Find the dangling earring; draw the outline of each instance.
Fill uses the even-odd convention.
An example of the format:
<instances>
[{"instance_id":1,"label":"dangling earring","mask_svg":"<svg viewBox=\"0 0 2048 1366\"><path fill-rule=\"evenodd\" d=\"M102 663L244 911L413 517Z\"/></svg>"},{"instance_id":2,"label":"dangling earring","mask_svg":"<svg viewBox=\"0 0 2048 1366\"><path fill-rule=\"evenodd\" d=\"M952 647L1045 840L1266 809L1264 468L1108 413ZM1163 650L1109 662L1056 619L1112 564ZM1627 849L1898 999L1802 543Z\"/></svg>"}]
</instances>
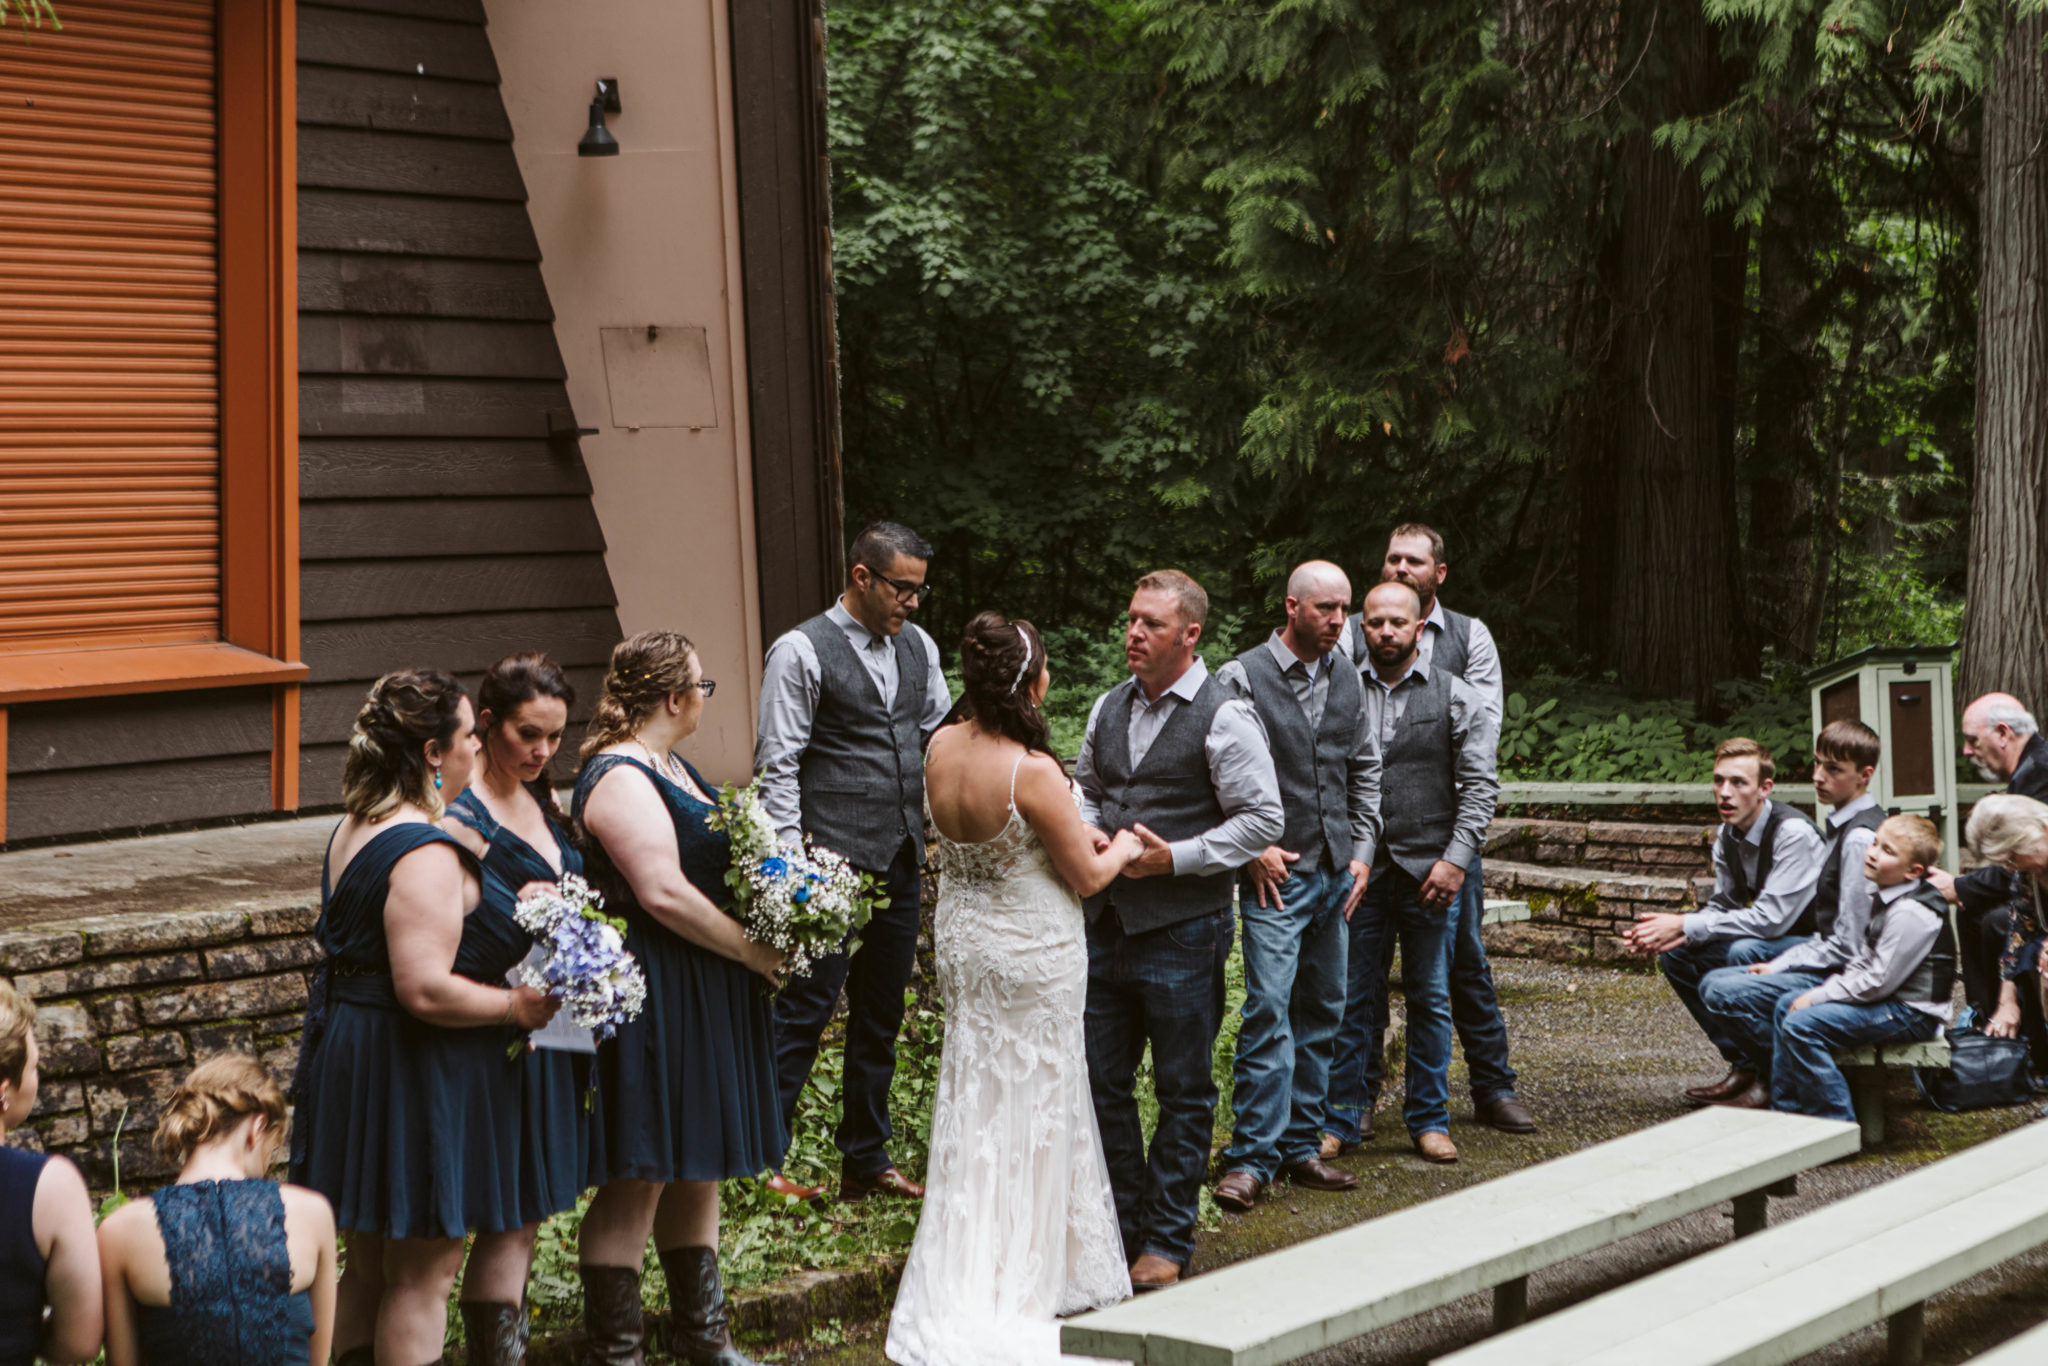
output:
<instances>
[{"instance_id":1,"label":"dangling earring","mask_svg":"<svg viewBox=\"0 0 2048 1366\"><path fill-rule=\"evenodd\" d=\"M434 769L433 786L437 792L443 789L443 780L439 765L435 765Z\"/></svg>"}]
</instances>

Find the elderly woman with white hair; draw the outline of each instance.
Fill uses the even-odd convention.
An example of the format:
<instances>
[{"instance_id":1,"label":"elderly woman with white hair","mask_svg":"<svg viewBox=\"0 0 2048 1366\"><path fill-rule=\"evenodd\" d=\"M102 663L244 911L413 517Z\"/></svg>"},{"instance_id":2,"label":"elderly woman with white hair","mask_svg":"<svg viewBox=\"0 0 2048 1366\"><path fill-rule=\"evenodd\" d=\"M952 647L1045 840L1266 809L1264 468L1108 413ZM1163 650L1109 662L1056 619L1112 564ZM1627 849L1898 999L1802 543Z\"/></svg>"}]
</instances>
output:
<instances>
[{"instance_id":1,"label":"elderly woman with white hair","mask_svg":"<svg viewBox=\"0 0 2048 1366\"><path fill-rule=\"evenodd\" d=\"M1983 1029L1988 1035L2007 1038L2021 1036L2022 1029L2032 1045L2042 1037L2043 1009L2040 958L2044 935L2041 903L2044 887L2048 887L2048 804L2012 792L1988 796L1975 803L1967 828L1968 843L1982 861L2019 873L2018 895L2012 908L2012 926L2001 962L2001 984L1997 1007ZM2048 1060L2035 1056L2036 1067Z\"/></svg>"}]
</instances>

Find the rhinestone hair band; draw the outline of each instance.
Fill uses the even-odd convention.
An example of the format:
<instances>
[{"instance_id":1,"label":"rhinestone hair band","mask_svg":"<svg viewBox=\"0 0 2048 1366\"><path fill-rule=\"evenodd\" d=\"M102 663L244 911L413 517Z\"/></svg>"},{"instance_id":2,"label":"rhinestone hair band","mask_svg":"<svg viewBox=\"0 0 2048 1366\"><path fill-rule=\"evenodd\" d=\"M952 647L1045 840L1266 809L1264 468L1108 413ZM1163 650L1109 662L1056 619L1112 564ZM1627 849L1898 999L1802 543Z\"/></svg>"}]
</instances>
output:
<instances>
[{"instance_id":1,"label":"rhinestone hair band","mask_svg":"<svg viewBox=\"0 0 2048 1366\"><path fill-rule=\"evenodd\" d=\"M1025 645L1025 654L1020 663L1018 672L1009 691L1013 694L1017 692L1025 678L1033 652L1029 636L1024 630L1022 626L1017 626L1020 637Z\"/></svg>"}]
</instances>

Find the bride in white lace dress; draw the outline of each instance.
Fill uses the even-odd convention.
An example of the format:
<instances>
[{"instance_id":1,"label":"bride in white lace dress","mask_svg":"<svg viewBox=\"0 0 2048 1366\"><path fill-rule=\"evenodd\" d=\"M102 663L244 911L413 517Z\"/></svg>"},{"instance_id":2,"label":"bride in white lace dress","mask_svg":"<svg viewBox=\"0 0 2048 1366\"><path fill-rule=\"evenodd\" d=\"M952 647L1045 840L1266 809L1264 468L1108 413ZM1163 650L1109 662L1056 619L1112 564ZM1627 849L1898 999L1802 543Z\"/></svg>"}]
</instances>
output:
<instances>
[{"instance_id":1,"label":"bride in white lace dress","mask_svg":"<svg viewBox=\"0 0 2048 1366\"><path fill-rule=\"evenodd\" d=\"M1107 841L1081 822L1063 770L1048 750L1038 705L1049 683L1042 643L1031 624L984 612L970 623L963 644L963 685L974 720L946 728L932 740L926 763L927 802L938 836L937 964L946 1022L923 1210L890 1322L886 1355L901 1366L1039 1366L1060 1361L1056 1318L1117 1302L1132 1292L1091 1098L1082 1036L1088 958L1079 897L1105 887L1142 848L1129 831Z\"/></svg>"}]
</instances>

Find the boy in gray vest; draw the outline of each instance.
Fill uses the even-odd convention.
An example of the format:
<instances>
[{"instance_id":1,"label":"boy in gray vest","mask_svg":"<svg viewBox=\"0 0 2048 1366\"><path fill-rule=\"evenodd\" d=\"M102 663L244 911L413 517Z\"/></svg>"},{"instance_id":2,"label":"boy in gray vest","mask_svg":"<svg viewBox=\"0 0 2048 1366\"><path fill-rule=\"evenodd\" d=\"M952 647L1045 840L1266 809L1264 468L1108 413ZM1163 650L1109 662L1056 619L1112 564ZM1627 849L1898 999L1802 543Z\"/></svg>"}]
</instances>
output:
<instances>
[{"instance_id":1,"label":"boy in gray vest","mask_svg":"<svg viewBox=\"0 0 2048 1366\"><path fill-rule=\"evenodd\" d=\"M1448 1135L1447 1090L1453 1031L1448 981L1458 918L1457 903L1469 866L1484 838L1497 801L1496 727L1478 690L1451 672L1422 663L1416 643L1425 626L1418 593L1404 583L1389 580L1368 592L1360 617L1373 669L1363 679L1367 720L1378 732L1382 758L1382 830L1365 898L1349 923L1346 1006L1331 1087L1328 1128L1344 1141L1362 1141L1375 1098L1366 1090L1366 1060L1381 1049L1387 978L1385 940L1399 935L1407 1018L1406 1124L1415 1147L1429 1162L1455 1162L1458 1152Z\"/></svg>"},{"instance_id":2,"label":"boy in gray vest","mask_svg":"<svg viewBox=\"0 0 2048 1366\"><path fill-rule=\"evenodd\" d=\"M1778 1006L1771 1076L1771 1108L1849 1122L1856 1120L1849 1088L1834 1058L1835 1052L1865 1044L1895 1044L1931 1040L1949 1020L1956 969L1956 943L1946 900L1924 877L1940 857L1941 841L1934 823L1919 815L1898 815L1882 822L1867 852L1863 870L1871 885L1870 912L1858 953L1838 971L1800 994L1783 998Z\"/></svg>"},{"instance_id":3,"label":"boy in gray vest","mask_svg":"<svg viewBox=\"0 0 2048 1366\"><path fill-rule=\"evenodd\" d=\"M1084 1038L1093 1100L1134 1288L1142 1292L1175 1283L1191 1254L1200 1193L1209 1158L1217 1093L1211 1064L1224 1004L1224 972L1232 941L1232 885L1235 873L1283 835L1285 824L1273 763L1257 713L1212 677L1194 651L1207 615L1207 594L1188 574L1164 569L1139 579L1128 613L1125 654L1133 676L1097 699L1074 771L1084 819L1100 833L1131 829L1147 848L1107 890L1085 901L1089 966ZM1149 1043L1159 1116L1148 1155L1134 1092L1136 1071Z\"/></svg>"},{"instance_id":4,"label":"boy in gray vest","mask_svg":"<svg viewBox=\"0 0 2048 1366\"><path fill-rule=\"evenodd\" d=\"M1234 1131L1214 1197L1223 1208L1247 1211L1278 1174L1314 1190L1346 1190L1358 1185L1358 1176L1327 1164L1320 1151L1329 1074L1346 992L1346 924L1366 889L1378 829L1380 761L1377 732L1366 722L1363 687L1357 672L1337 650L1350 606L1351 586L1340 568L1323 560L1297 567L1287 583L1285 626L1220 668L1217 678L1256 710L1270 743L1287 826L1281 838L1247 865L1240 899L1247 994L1234 1060Z\"/></svg>"},{"instance_id":5,"label":"boy in gray vest","mask_svg":"<svg viewBox=\"0 0 2048 1366\"><path fill-rule=\"evenodd\" d=\"M1823 866L1824 845L1811 820L1773 797L1775 766L1770 752L1751 738L1731 737L1716 747L1712 784L1722 827L1712 852L1716 886L1705 908L1689 913L1644 913L1623 937L1635 953L1658 956L1660 969L1679 999L1726 1060L1729 1070L1721 1080L1685 1090L1686 1098L1701 1104L1721 1102L1746 1092L1756 1080L1737 1041L1701 1003L1700 982L1714 968L1768 961L1804 939L1793 932L1813 897Z\"/></svg>"},{"instance_id":6,"label":"boy in gray vest","mask_svg":"<svg viewBox=\"0 0 2048 1366\"><path fill-rule=\"evenodd\" d=\"M1738 1044L1747 1067L1758 1078L1746 1091L1715 1103L1738 1108L1768 1108L1770 1101L1769 1079L1776 1008L1783 996L1815 987L1830 972L1839 971L1864 948L1864 931L1872 905L1870 885L1862 872L1865 854L1885 816L1867 790L1880 752L1879 736L1858 720L1841 719L1827 725L1816 739L1813 778L1818 804L1832 808L1826 822L1822 870L1813 897L1788 938L1792 946L1766 962L1735 963L1709 972L1699 986L1702 1006ZM1739 945L1731 957L1742 958L1747 952Z\"/></svg>"},{"instance_id":7,"label":"boy in gray vest","mask_svg":"<svg viewBox=\"0 0 2048 1366\"><path fill-rule=\"evenodd\" d=\"M765 661L755 760L764 806L787 843L798 844L805 833L875 877L887 899L859 934L859 947L821 960L810 975L793 980L775 999L778 1080L784 1116L791 1121L843 985L848 999L841 1119L835 1137L842 1154L842 1198L857 1199L882 1189L917 1198L923 1191L897 1170L889 1156L888 1098L919 926L920 877L924 859L923 744L952 706L934 641L907 617L931 593L925 579L932 548L910 529L886 521L865 529L850 548L849 586L832 607L777 639ZM798 1186L777 1174L767 1183L780 1194L809 1199L823 1189Z\"/></svg>"}]
</instances>

